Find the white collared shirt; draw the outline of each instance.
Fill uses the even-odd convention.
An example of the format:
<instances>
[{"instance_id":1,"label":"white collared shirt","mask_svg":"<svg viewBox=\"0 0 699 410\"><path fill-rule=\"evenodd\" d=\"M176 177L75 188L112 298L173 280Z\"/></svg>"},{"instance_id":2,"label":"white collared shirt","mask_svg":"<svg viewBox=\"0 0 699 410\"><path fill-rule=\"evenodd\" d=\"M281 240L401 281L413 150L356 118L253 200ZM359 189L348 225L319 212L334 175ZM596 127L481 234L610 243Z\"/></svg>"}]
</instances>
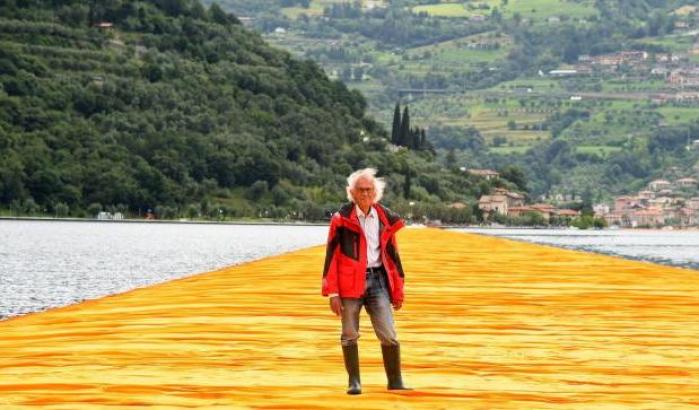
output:
<instances>
[{"instance_id":1,"label":"white collared shirt","mask_svg":"<svg viewBox=\"0 0 699 410\"><path fill-rule=\"evenodd\" d=\"M355 205L357 216L366 239L367 249L367 267L372 268L381 266L379 236L379 221L376 209L372 206L368 215L365 215L359 207Z\"/></svg>"}]
</instances>

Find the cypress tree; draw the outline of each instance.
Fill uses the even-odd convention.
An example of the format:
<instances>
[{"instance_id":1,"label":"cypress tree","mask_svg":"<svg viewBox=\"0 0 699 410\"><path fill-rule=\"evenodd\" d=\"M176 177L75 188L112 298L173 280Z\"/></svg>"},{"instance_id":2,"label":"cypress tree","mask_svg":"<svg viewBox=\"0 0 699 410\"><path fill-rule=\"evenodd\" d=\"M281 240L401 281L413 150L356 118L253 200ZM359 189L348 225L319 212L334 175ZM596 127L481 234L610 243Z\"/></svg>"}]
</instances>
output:
<instances>
[{"instance_id":1,"label":"cypress tree","mask_svg":"<svg viewBox=\"0 0 699 410\"><path fill-rule=\"evenodd\" d=\"M403 113L398 139L398 145L404 146L408 146L410 141L410 122L409 111L408 106L406 106Z\"/></svg>"},{"instance_id":2,"label":"cypress tree","mask_svg":"<svg viewBox=\"0 0 699 410\"><path fill-rule=\"evenodd\" d=\"M400 107L399 103L396 103L394 112L392 129L391 140L394 145L398 145L399 141L399 135L401 124L401 120Z\"/></svg>"},{"instance_id":3,"label":"cypress tree","mask_svg":"<svg viewBox=\"0 0 699 410\"><path fill-rule=\"evenodd\" d=\"M450 148L446 156L446 164L448 168L452 170L456 168L457 159L456 157L455 150L454 148Z\"/></svg>"},{"instance_id":4,"label":"cypress tree","mask_svg":"<svg viewBox=\"0 0 699 410\"><path fill-rule=\"evenodd\" d=\"M419 150L428 151L434 155L436 155L436 152L433 145L432 144L427 138L426 133L426 129L422 129L421 132L420 143Z\"/></svg>"},{"instance_id":5,"label":"cypress tree","mask_svg":"<svg viewBox=\"0 0 699 410\"><path fill-rule=\"evenodd\" d=\"M404 196L407 200L410 197L411 193L411 171L409 168L406 174L405 182L403 188L404 192Z\"/></svg>"},{"instance_id":6,"label":"cypress tree","mask_svg":"<svg viewBox=\"0 0 699 410\"><path fill-rule=\"evenodd\" d=\"M410 148L413 150L418 150L420 146L420 138L421 132L420 128L415 128L411 133L411 139Z\"/></svg>"},{"instance_id":7,"label":"cypress tree","mask_svg":"<svg viewBox=\"0 0 699 410\"><path fill-rule=\"evenodd\" d=\"M88 12L88 27L92 27L97 21L97 15L96 6L97 0L92 0L89 5Z\"/></svg>"}]
</instances>

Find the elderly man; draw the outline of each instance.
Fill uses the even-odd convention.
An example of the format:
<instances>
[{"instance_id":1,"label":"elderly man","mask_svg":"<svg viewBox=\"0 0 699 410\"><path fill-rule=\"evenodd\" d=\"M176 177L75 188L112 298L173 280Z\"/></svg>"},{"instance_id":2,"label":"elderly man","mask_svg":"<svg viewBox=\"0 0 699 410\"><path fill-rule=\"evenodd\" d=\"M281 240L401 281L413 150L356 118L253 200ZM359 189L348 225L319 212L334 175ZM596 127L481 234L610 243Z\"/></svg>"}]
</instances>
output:
<instances>
[{"instance_id":1,"label":"elderly man","mask_svg":"<svg viewBox=\"0 0 699 410\"><path fill-rule=\"evenodd\" d=\"M357 340L359 339L359 317L362 306L366 308L377 336L380 341L389 390L406 390L402 380L400 365L400 346L395 332L392 308L398 310L402 307L404 275L394 234L405 225L399 216L378 203L382 196L385 183L382 179L375 177L376 169L366 168L352 173L348 178L347 195L350 202L333 215L330 225L322 284L322 294L329 297L330 310L341 317L342 328L341 341L345 365L349 378L347 394L361 394L361 388Z\"/></svg>"}]
</instances>

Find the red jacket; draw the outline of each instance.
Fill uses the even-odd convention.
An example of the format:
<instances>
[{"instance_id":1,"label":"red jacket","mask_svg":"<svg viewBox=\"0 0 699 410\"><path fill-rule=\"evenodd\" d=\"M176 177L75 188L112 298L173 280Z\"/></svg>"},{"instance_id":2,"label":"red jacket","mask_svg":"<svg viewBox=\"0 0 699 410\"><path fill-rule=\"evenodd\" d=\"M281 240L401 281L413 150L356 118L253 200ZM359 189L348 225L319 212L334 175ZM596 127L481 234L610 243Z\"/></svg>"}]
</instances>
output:
<instances>
[{"instance_id":1,"label":"red jacket","mask_svg":"<svg viewBox=\"0 0 699 410\"><path fill-rule=\"evenodd\" d=\"M367 260L367 250L366 239L356 214L356 204L348 203L332 216L329 230L322 284L322 294L326 296L336 292L340 297L355 298L362 297L365 287ZM380 257L387 274L387 278L392 302L402 302L404 298L403 288L404 280L404 274L394 234L405 225L399 216L380 204L374 204L379 220Z\"/></svg>"}]
</instances>

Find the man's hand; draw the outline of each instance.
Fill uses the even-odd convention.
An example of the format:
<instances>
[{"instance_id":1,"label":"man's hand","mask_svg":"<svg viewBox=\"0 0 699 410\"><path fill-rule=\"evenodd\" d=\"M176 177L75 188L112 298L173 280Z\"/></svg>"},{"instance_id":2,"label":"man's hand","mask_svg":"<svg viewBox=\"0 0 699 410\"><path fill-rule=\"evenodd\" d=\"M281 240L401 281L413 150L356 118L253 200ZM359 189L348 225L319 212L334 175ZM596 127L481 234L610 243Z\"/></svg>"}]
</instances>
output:
<instances>
[{"instance_id":1,"label":"man's hand","mask_svg":"<svg viewBox=\"0 0 699 410\"><path fill-rule=\"evenodd\" d=\"M339 296L334 296L329 299L330 308L336 316L341 316L341 314L343 310L341 299Z\"/></svg>"},{"instance_id":2,"label":"man's hand","mask_svg":"<svg viewBox=\"0 0 699 410\"><path fill-rule=\"evenodd\" d=\"M398 302L394 302L393 305L394 310L397 311L401 309L402 305L402 301L396 301Z\"/></svg>"}]
</instances>

